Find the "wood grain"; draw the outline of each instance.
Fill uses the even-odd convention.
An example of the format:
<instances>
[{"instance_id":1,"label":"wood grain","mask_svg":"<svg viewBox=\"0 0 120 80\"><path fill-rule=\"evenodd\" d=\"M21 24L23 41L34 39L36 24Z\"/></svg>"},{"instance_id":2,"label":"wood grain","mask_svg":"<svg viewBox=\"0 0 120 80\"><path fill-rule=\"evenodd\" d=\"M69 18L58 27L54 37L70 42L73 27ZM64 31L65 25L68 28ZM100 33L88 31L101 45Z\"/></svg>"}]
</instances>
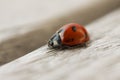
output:
<instances>
[{"instance_id":1,"label":"wood grain","mask_svg":"<svg viewBox=\"0 0 120 80\"><path fill-rule=\"evenodd\" d=\"M79 23L85 25L106 14L119 7L120 3L120 0L83 0L85 1L79 0L59 1L52 1L47 0L47 2L45 1L44 0L42 4L39 0L29 0L11 1L13 2L9 1L2 0L1 2L0 0L0 12L1 10L0 17L0 27L0 64L4 64L15 59L28 53L38 48L46 43L48 39L56 30L62 26L67 23L74 22ZM52 7L52 11L50 11L51 9Z\"/></svg>"},{"instance_id":2,"label":"wood grain","mask_svg":"<svg viewBox=\"0 0 120 80\"><path fill-rule=\"evenodd\" d=\"M84 48L79 48L63 50L51 50L46 46L44 46L24 56L1 67L0 68L0 80L120 80L120 14L120 9L117 10L105 16L100 19L95 21L87 26L86 28L88 31L90 35L91 39L90 44L89 42L88 47Z\"/></svg>"}]
</instances>

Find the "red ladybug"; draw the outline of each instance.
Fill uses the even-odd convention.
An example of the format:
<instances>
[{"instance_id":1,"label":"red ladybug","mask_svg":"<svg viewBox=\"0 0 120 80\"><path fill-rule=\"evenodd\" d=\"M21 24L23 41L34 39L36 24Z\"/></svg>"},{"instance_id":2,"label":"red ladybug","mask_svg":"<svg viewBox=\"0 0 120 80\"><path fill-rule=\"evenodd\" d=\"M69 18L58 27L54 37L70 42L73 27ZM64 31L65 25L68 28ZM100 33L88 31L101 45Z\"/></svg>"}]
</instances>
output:
<instances>
[{"instance_id":1,"label":"red ladybug","mask_svg":"<svg viewBox=\"0 0 120 80\"><path fill-rule=\"evenodd\" d=\"M61 28L50 38L48 42L48 46L51 48L61 49L69 47L72 47L78 45L82 45L86 43L88 40L89 42L89 36L85 28L82 26L78 24L74 23L70 23L70 24L65 25Z\"/></svg>"}]
</instances>

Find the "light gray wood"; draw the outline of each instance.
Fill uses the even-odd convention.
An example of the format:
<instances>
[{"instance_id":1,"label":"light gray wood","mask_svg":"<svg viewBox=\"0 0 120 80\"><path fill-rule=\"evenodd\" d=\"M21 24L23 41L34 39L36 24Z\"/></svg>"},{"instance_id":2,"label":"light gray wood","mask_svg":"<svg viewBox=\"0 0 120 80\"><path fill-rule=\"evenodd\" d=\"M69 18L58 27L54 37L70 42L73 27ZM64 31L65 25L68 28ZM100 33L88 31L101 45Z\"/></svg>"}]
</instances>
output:
<instances>
[{"instance_id":1,"label":"light gray wood","mask_svg":"<svg viewBox=\"0 0 120 80\"><path fill-rule=\"evenodd\" d=\"M40 2L42 1L36 0L23 0L17 1L15 0L11 2L11 1L0 0L0 12L1 10L0 17L0 60L0 64L3 64L15 59L28 53L36 49L45 44L50 36L59 28L65 24L70 22L74 22L79 23L85 25L104 15L113 10L120 6L120 0L83 0L85 1L79 0L59 1L54 1L52 2L48 0L46 1L48 2L44 1L43 0L44 4ZM52 12L54 13L49 14L52 7L53 7Z\"/></svg>"},{"instance_id":2,"label":"light gray wood","mask_svg":"<svg viewBox=\"0 0 120 80\"><path fill-rule=\"evenodd\" d=\"M120 14L120 9L119 9L114 12L101 18L102 19L97 20L90 24L86 26L86 28L88 31L90 35L91 40L87 47L85 48L79 48L64 50L51 50L46 46L44 46L24 56L1 67L0 68L0 80L120 80Z\"/></svg>"}]
</instances>

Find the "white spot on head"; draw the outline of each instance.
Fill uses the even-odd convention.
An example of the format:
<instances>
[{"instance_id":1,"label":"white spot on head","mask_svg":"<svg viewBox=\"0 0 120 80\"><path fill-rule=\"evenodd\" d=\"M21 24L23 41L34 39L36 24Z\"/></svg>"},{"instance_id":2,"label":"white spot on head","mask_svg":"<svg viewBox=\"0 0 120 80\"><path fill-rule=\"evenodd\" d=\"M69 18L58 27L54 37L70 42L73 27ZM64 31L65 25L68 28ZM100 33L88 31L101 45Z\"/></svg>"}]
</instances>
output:
<instances>
[{"instance_id":1,"label":"white spot on head","mask_svg":"<svg viewBox=\"0 0 120 80\"><path fill-rule=\"evenodd\" d=\"M54 46L58 46L58 42L56 40L54 41L53 42Z\"/></svg>"},{"instance_id":2,"label":"white spot on head","mask_svg":"<svg viewBox=\"0 0 120 80\"><path fill-rule=\"evenodd\" d=\"M60 31L59 35L62 36L62 33Z\"/></svg>"}]
</instances>

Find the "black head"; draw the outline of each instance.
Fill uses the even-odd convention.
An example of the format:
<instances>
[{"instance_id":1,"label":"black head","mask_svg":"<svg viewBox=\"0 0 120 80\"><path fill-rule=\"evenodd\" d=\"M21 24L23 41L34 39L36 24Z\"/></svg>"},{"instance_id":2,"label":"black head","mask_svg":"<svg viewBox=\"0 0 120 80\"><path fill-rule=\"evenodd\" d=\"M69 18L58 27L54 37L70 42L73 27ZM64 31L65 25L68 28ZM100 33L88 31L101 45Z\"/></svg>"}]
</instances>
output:
<instances>
[{"instance_id":1,"label":"black head","mask_svg":"<svg viewBox=\"0 0 120 80\"><path fill-rule=\"evenodd\" d=\"M57 33L50 38L52 39L49 39L48 44L49 47L52 48L60 48L62 44L61 39L59 33Z\"/></svg>"}]
</instances>

